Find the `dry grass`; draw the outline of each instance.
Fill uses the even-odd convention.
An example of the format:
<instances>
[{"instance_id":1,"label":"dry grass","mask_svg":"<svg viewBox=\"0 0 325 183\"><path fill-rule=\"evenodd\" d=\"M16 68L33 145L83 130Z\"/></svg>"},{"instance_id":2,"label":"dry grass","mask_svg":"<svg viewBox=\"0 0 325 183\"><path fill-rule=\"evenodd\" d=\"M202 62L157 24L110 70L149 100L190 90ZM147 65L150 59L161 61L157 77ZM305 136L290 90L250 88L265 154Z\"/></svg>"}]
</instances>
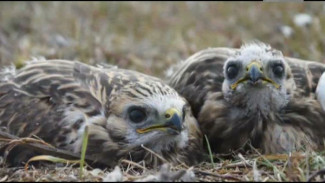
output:
<instances>
[{"instance_id":1,"label":"dry grass","mask_svg":"<svg viewBox=\"0 0 325 183\"><path fill-rule=\"evenodd\" d=\"M262 155L258 153L248 155L234 154L231 159L223 159L217 156L218 162L214 162L214 166L207 161L193 167L188 167L184 165L173 166L165 164L160 168L153 169L145 166L142 162L134 162L127 160L122 160L120 164L114 169L99 169L86 166L83 172L83 175L80 179L80 172L78 167L73 164L44 164L36 168L30 165L27 171L23 167L7 168L4 164L0 170L0 180L3 181L97 181L107 181L111 180L120 181L186 181L261 181L274 181L278 182L287 181L324 181L324 170L325 162L324 153L318 152L300 152L300 153L269 155Z\"/></svg>"},{"instance_id":2,"label":"dry grass","mask_svg":"<svg viewBox=\"0 0 325 183\"><path fill-rule=\"evenodd\" d=\"M257 39L269 43L274 47L283 51L285 55L325 62L325 38L323 34L325 27L325 6L323 2L305 3L257 3L235 2L230 3L224 2L0 2L0 64L16 63L18 65L32 57L43 56L47 58L55 58L74 59L90 63L104 62L118 65L124 68L135 69L153 75L162 76L164 70L174 63L186 58L197 51L209 47L225 46L238 47L242 42ZM307 13L313 16L313 22L307 27L295 26L293 20L295 15L300 13ZM290 38L281 33L280 28L285 25L290 26L294 32Z\"/></svg>"},{"instance_id":3,"label":"dry grass","mask_svg":"<svg viewBox=\"0 0 325 183\"><path fill-rule=\"evenodd\" d=\"M163 73L170 65L186 58L195 52L208 47L239 47L242 42L257 39L265 42L282 51L286 55L325 63L325 4L321 2L305 3L278 3L210 2L64 2L0 2L0 64L4 66L12 63L19 67L26 61L34 57L39 57L78 60L91 64L100 63L107 63L161 77ZM232 159L224 159L217 156L214 160L214 166L208 161L192 168L181 166L166 168L160 171L149 169L141 163L132 163L125 161L120 165L122 176L117 180L130 181L142 179L148 180L155 178L146 176L158 173L161 179L169 170L176 174L170 173L177 180L190 177L191 172L196 174L196 180L215 181L306 181L315 173L324 168L325 158L322 152L304 152L288 155L273 155L263 156L254 151L251 155L234 154ZM36 169L32 168L25 172L22 168L10 169L3 166L0 170L0 181L49 181L53 180L66 181L82 181L79 177L79 169L68 166L48 166ZM88 167L84 172L83 181L103 181L112 178L111 170L92 169ZM306 26L300 27L294 24L294 17L300 13L306 13L313 17L312 22ZM289 26L293 32L290 36L284 34L280 29L284 26ZM321 180L319 176L312 180Z\"/></svg>"}]
</instances>

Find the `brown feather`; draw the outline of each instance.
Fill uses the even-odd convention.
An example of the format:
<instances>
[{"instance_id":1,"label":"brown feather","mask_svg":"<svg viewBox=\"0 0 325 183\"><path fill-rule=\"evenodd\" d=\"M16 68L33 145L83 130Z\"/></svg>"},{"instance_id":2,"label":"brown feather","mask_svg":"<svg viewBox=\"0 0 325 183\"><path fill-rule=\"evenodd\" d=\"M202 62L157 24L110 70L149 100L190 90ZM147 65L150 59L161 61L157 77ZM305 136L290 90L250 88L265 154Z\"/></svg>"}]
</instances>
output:
<instances>
[{"instance_id":1,"label":"brown feather","mask_svg":"<svg viewBox=\"0 0 325 183\"><path fill-rule=\"evenodd\" d=\"M115 68L100 68L91 66L78 62L59 60L49 60L32 62L0 82L0 125L7 129L9 133L21 137L37 136L56 147L76 153L80 153L83 130L86 124L89 128L89 139L87 153L97 159L113 166L122 158L129 158L130 153L133 160L144 160L148 153L138 145L130 144L126 137L130 132L130 127L121 116L125 106L132 102L137 102L146 97L144 93L136 92L140 86L152 94L162 91L166 94L177 92L156 78L132 71ZM184 122L185 128L189 130L189 141L182 150L174 143L167 144L168 148L162 150L161 154L166 154L166 159L174 162L179 159L188 163L193 163L199 160L194 157L190 157L189 154L196 154L198 158L201 154L200 132L194 118L187 118ZM152 142L147 143L157 144L161 142ZM182 151L187 148L188 152ZM189 128L196 128L195 131ZM190 110L186 115L190 115Z\"/></svg>"},{"instance_id":2,"label":"brown feather","mask_svg":"<svg viewBox=\"0 0 325 183\"><path fill-rule=\"evenodd\" d=\"M222 92L222 86L224 79L223 70L223 66L227 58L234 55L238 49L228 48L210 48L197 52L186 60L173 67L173 74L168 77L170 85L188 100L199 123L203 133L209 137L210 144L215 152L226 153L244 147L249 142L266 153L277 153L286 152L303 148L310 148L314 149L323 148L323 141L325 137L325 114L315 96L315 92L319 78L325 70L325 65L315 62L286 57L285 60L289 67L286 83L287 92L292 94L293 97L284 109L275 113L271 112L264 119L253 115L238 119L230 116L234 112L232 105L227 103Z\"/></svg>"}]
</instances>

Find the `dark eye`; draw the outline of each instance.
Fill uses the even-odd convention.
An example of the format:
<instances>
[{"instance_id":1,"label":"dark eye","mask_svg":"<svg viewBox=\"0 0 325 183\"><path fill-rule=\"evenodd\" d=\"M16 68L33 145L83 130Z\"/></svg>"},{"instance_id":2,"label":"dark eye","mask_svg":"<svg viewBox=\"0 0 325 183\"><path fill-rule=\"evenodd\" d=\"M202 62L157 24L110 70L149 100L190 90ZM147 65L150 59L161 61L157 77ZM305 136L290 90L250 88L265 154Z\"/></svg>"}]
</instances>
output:
<instances>
[{"instance_id":1,"label":"dark eye","mask_svg":"<svg viewBox=\"0 0 325 183\"><path fill-rule=\"evenodd\" d=\"M282 64L277 64L273 66L273 73L276 75L274 76L281 77L282 77L284 73L284 68Z\"/></svg>"},{"instance_id":2,"label":"dark eye","mask_svg":"<svg viewBox=\"0 0 325 183\"><path fill-rule=\"evenodd\" d=\"M232 79L236 77L238 73L238 67L235 65L229 65L227 68L226 73L229 79Z\"/></svg>"},{"instance_id":3,"label":"dark eye","mask_svg":"<svg viewBox=\"0 0 325 183\"><path fill-rule=\"evenodd\" d=\"M129 117L131 121L135 123L139 123L145 120L146 118L147 117L145 112L144 109L140 108L134 108L130 110L129 113Z\"/></svg>"}]
</instances>

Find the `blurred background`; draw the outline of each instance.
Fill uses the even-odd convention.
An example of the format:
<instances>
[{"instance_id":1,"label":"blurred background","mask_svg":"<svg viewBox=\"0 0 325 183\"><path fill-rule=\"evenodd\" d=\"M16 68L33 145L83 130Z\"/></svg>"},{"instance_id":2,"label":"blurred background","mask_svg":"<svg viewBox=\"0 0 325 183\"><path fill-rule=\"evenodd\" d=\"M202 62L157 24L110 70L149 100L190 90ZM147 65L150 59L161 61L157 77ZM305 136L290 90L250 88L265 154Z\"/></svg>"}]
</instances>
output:
<instances>
[{"instance_id":1,"label":"blurred background","mask_svg":"<svg viewBox=\"0 0 325 183\"><path fill-rule=\"evenodd\" d=\"M325 2L297 3L231 2L0 2L0 66L6 66L12 63L19 67L26 61L36 57L44 57L48 59L63 59L78 60L89 64L102 63L114 64L122 68L132 69L159 77L163 76L165 70L172 64L185 59L195 52L210 47L239 47L244 41L259 40L270 44L275 48L283 51L284 55L321 62L325 63Z\"/></svg>"}]
</instances>

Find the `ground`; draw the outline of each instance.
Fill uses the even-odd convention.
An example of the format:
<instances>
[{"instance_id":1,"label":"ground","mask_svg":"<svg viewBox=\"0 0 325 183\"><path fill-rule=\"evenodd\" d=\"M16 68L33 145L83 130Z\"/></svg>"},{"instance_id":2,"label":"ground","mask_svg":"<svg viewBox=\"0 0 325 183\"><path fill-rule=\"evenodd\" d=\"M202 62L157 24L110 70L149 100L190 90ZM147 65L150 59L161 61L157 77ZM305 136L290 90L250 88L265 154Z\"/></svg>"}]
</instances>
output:
<instances>
[{"instance_id":1,"label":"ground","mask_svg":"<svg viewBox=\"0 0 325 183\"><path fill-rule=\"evenodd\" d=\"M166 69L171 65L185 59L195 52L210 47L239 47L244 41L259 40L270 44L281 51L287 56L316 61L325 63L325 3L321 2L304 3L220 2L0 2L0 66L6 66L13 64L19 67L25 62L34 58L43 57L50 59L63 59L78 60L89 64L104 63L116 65L120 67L135 70L159 77L163 77ZM295 180L306 181L315 173L324 168L325 158L321 152L303 152L287 155L275 155L261 156L257 151L251 155L234 154L232 159L216 158L214 164L207 162L192 168L183 166L171 167L173 172L185 170L194 173L196 180L217 181L291 181ZM101 181L110 179L112 170L86 169L84 178L80 179L79 170L68 165L64 167L51 166L41 169L17 170L5 168L0 168L0 181L39 181L66 180L70 181L87 180ZM122 178L117 180L135 180L150 174L154 175L156 170L148 170L140 164L132 164L125 162L121 167ZM167 169L161 169L160 174Z\"/></svg>"}]
</instances>

